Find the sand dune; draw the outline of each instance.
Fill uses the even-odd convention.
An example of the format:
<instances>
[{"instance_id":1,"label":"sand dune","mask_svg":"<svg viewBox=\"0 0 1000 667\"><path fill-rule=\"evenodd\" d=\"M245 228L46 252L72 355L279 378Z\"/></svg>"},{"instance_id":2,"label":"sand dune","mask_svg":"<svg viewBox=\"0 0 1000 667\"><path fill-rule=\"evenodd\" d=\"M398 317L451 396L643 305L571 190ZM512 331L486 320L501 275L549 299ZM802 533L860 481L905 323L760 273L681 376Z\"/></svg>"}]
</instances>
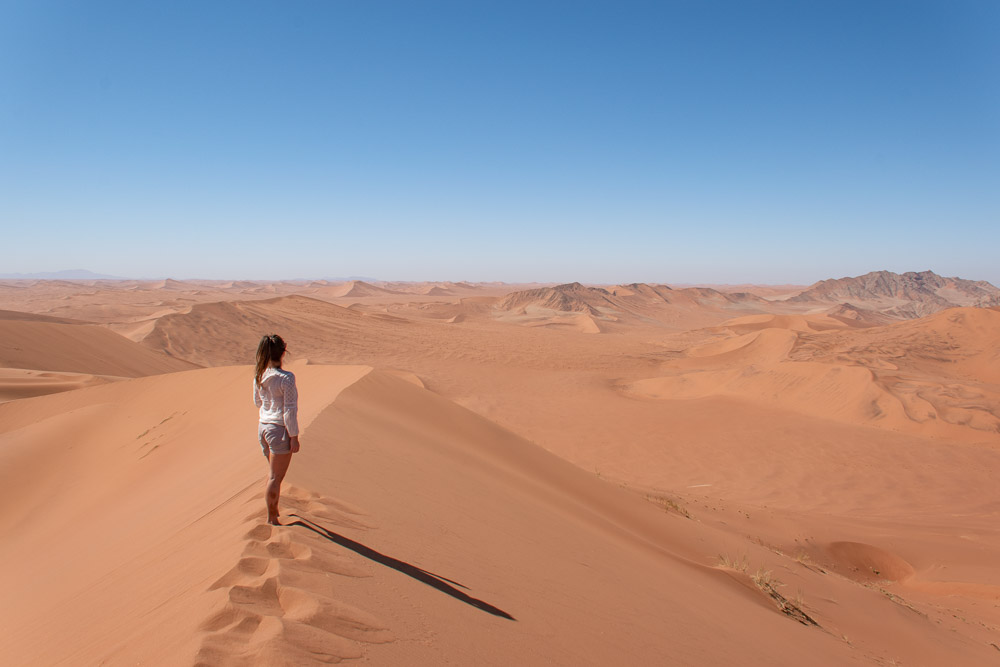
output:
<instances>
[{"instance_id":1,"label":"sand dune","mask_svg":"<svg viewBox=\"0 0 1000 667\"><path fill-rule=\"evenodd\" d=\"M819 332L833 329L856 328L864 324L850 318L842 319L829 314L815 315L787 315L761 314L732 319L722 323L719 328L727 328L738 333L768 329L785 329L802 332Z\"/></svg>"},{"instance_id":2,"label":"sand dune","mask_svg":"<svg viewBox=\"0 0 1000 667\"><path fill-rule=\"evenodd\" d=\"M534 326L573 324L575 330L587 333L617 331L623 326L642 326L657 325L678 330L706 326L731 318L735 312L757 313L767 301L748 293L728 294L705 288L690 288L674 290L667 286L636 283L605 288L583 286L579 282L563 285L513 292L498 300L494 307L494 316L498 321Z\"/></svg>"},{"instance_id":3,"label":"sand dune","mask_svg":"<svg viewBox=\"0 0 1000 667\"><path fill-rule=\"evenodd\" d=\"M450 301L414 302L388 304L383 312L410 319L426 319L453 324L467 322L489 322L492 318L492 309L497 297L464 297ZM365 310L360 304L358 308Z\"/></svg>"},{"instance_id":4,"label":"sand dune","mask_svg":"<svg viewBox=\"0 0 1000 667\"><path fill-rule=\"evenodd\" d=\"M81 373L58 373L27 369L7 368L0 368L0 401L7 401L62 392L114 381L123 379L118 377L97 375Z\"/></svg>"},{"instance_id":5,"label":"sand dune","mask_svg":"<svg viewBox=\"0 0 1000 667\"><path fill-rule=\"evenodd\" d=\"M847 325L827 316L756 316L733 319L718 329L735 332L733 336L687 349L686 357L666 362L663 368L670 374L624 383L621 388L630 395L658 399L684 400L717 396L736 397L823 418L946 437L982 438L985 433L1000 434L1000 386L997 382L1000 365L1000 312L990 309L951 309L921 320L873 328L847 330ZM940 378L949 373L953 380L942 386Z\"/></svg>"},{"instance_id":6,"label":"sand dune","mask_svg":"<svg viewBox=\"0 0 1000 667\"><path fill-rule=\"evenodd\" d=\"M844 303L830 308L825 314L833 318L841 321L847 324L874 326L887 324L892 322L893 318L889 316L870 309L860 307L847 303Z\"/></svg>"},{"instance_id":7,"label":"sand dune","mask_svg":"<svg viewBox=\"0 0 1000 667\"><path fill-rule=\"evenodd\" d=\"M344 338L363 347L366 340L381 334L390 339L398 339L407 334L406 328L419 325L384 313L374 314L302 296L284 296L268 300L198 304L185 313L176 313L159 318L140 344L151 350L164 350L172 356L202 365L221 365L249 363L260 338L264 333L280 332L289 342L289 355L314 358L328 350L336 351Z\"/></svg>"},{"instance_id":8,"label":"sand dune","mask_svg":"<svg viewBox=\"0 0 1000 667\"><path fill-rule=\"evenodd\" d=\"M761 300L748 289L681 288L641 283L603 287L438 283L377 283L393 293L359 297L333 297L339 283L186 281L157 290L148 283L72 282L0 289L1 331L14 332L0 352L0 447L0 581L7 603L0 612L0 645L11 664L313 664L357 658L375 664L994 664L1000 629L996 476L1000 473L1000 308L962 307L900 322L866 302ZM303 446L286 483L283 528L262 525L263 468L249 396L250 357L262 332L285 336L302 395Z\"/></svg>"},{"instance_id":9,"label":"sand dune","mask_svg":"<svg viewBox=\"0 0 1000 667\"><path fill-rule=\"evenodd\" d=\"M51 664L62 661L78 664L151 662L190 664L197 649L199 623L211 613L215 601L205 590L240 558L242 521L255 509L244 503L260 490L264 465L255 438L255 409L249 401L248 367L199 370L130 380L0 405L0 524L6 537L0 544L0 563L21 563L17 568L4 567L0 574L5 592L0 641L9 664ZM365 368L306 367L300 374L304 426L345 386L369 370Z\"/></svg>"},{"instance_id":10,"label":"sand dune","mask_svg":"<svg viewBox=\"0 0 1000 667\"><path fill-rule=\"evenodd\" d=\"M416 294L434 296L444 296L467 295L480 291L477 286L467 283L457 283L446 281L442 282L383 282L379 286L394 293Z\"/></svg>"},{"instance_id":11,"label":"sand dune","mask_svg":"<svg viewBox=\"0 0 1000 667\"><path fill-rule=\"evenodd\" d=\"M382 288L360 280L354 280L335 287L327 292L329 296L338 297L362 297L392 295L396 295L402 293L392 290Z\"/></svg>"},{"instance_id":12,"label":"sand dune","mask_svg":"<svg viewBox=\"0 0 1000 667\"><path fill-rule=\"evenodd\" d=\"M296 366L303 392L303 449L289 474L284 509L288 526L273 528L261 523L262 459L253 440L253 409L245 396L250 367L208 369L144 378L0 406L0 450L4 457L0 520L9 538L0 547L4 561L24 564L0 571L5 592L1 641L14 664L55 662L131 664L153 660L170 664L308 664L363 657L379 664L487 663L588 664L678 662L684 664L839 664L876 659L888 650L897 659L961 660L967 664L991 660L994 649L973 633L956 633L906 609L879 591L751 544L743 554L753 569L719 562L732 536L588 474L494 424L402 379L362 367ZM884 549L849 545L829 547L845 568L898 562ZM807 612L795 604L789 587L809 603ZM45 459L45 475L25 473Z\"/></svg>"},{"instance_id":13,"label":"sand dune","mask_svg":"<svg viewBox=\"0 0 1000 667\"><path fill-rule=\"evenodd\" d=\"M90 324L90 322L68 318L48 316L48 315L39 314L8 310L0 310L0 321L18 321L43 322L61 324Z\"/></svg>"},{"instance_id":14,"label":"sand dune","mask_svg":"<svg viewBox=\"0 0 1000 667\"><path fill-rule=\"evenodd\" d=\"M103 327L21 319L2 319L0 323L0 337L5 341L0 350L0 367L131 377L191 369L195 365L178 359L173 359L159 352L145 348Z\"/></svg>"}]
</instances>

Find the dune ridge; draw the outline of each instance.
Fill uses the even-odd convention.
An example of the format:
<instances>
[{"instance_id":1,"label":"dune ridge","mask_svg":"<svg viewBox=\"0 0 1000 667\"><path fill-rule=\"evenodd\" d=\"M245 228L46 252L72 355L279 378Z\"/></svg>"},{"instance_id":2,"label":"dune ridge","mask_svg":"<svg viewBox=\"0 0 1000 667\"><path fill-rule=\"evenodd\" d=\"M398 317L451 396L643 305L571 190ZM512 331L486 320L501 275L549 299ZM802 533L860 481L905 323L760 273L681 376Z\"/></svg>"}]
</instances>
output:
<instances>
[{"instance_id":1,"label":"dune ridge","mask_svg":"<svg viewBox=\"0 0 1000 667\"><path fill-rule=\"evenodd\" d=\"M244 503L262 492L264 464L255 440L253 404L249 402L249 367L195 370L126 380L70 392L0 404L0 523L6 536L0 547L2 561L22 563L0 573L8 604L3 606L1 638L6 658L16 664L54 663L63 660L91 665L102 660L132 664L137 660L189 665L198 649L197 623L212 612L216 602L205 590L239 559L243 520L252 510ZM339 391L371 369L364 367L306 367L296 368L304 392L300 418L305 428ZM90 614L93 608L118 610L111 614Z\"/></svg>"},{"instance_id":2,"label":"dune ridge","mask_svg":"<svg viewBox=\"0 0 1000 667\"><path fill-rule=\"evenodd\" d=\"M373 283L398 293L336 298L340 281L179 281L164 285L68 282L3 291L0 306L38 308L0 314L0 327L36 327L3 354L88 369L109 349L139 377L19 366L0 370L0 451L0 559L6 605L0 612L0 644L13 664L317 664L353 660L382 664L993 664L1000 630L996 475L1000 473L1000 309L978 303L901 321L892 301L788 300L779 292L670 287L656 284L532 286ZM286 480L282 527L263 525L263 459L256 444L248 362L261 332L285 335L300 388L303 445ZM185 364L155 375L152 360Z\"/></svg>"}]
</instances>

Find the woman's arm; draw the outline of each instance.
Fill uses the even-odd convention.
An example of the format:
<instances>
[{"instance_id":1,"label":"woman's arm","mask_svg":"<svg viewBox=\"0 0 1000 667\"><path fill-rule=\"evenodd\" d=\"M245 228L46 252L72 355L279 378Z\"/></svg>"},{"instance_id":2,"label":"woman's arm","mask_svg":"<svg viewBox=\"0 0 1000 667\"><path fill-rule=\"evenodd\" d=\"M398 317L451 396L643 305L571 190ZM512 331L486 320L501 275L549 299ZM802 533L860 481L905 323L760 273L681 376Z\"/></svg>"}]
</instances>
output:
<instances>
[{"instance_id":1,"label":"woman's arm","mask_svg":"<svg viewBox=\"0 0 1000 667\"><path fill-rule=\"evenodd\" d=\"M258 408L262 406L262 400L260 395L259 386L255 378L254 377L253 386L253 397L254 403Z\"/></svg>"},{"instance_id":2,"label":"woman's arm","mask_svg":"<svg viewBox=\"0 0 1000 667\"><path fill-rule=\"evenodd\" d=\"M295 452L299 451L299 429L297 419L297 407L298 395L294 376L289 372L289 377L284 381L283 388L283 418L285 426L291 440L291 451Z\"/></svg>"}]
</instances>

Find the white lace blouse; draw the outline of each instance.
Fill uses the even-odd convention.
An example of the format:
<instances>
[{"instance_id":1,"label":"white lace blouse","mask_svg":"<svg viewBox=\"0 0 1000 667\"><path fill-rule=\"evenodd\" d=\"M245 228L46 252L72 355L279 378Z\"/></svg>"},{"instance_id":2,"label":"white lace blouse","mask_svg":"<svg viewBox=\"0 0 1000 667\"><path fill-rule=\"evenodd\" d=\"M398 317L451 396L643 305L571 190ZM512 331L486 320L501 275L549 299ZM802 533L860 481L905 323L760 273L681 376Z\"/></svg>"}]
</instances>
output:
<instances>
[{"instance_id":1,"label":"white lace blouse","mask_svg":"<svg viewBox=\"0 0 1000 667\"><path fill-rule=\"evenodd\" d=\"M297 389L294 375L288 371L272 367L268 367L263 373L260 386L253 378L253 397L255 405L259 408L259 419L260 423L279 424L286 426L289 436L297 436L299 432L297 417Z\"/></svg>"}]
</instances>

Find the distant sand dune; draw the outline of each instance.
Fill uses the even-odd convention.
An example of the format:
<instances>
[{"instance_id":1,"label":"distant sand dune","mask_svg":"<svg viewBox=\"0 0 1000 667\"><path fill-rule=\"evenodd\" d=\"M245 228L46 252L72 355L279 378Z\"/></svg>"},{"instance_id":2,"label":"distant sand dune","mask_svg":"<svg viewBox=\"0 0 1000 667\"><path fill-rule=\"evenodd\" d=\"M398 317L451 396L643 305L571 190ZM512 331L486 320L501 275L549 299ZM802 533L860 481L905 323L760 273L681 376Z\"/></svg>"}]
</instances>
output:
<instances>
[{"instance_id":1,"label":"distant sand dune","mask_svg":"<svg viewBox=\"0 0 1000 667\"><path fill-rule=\"evenodd\" d=\"M372 296L395 295L402 294L400 292L379 287L363 281L355 280L333 287L324 289L323 295L333 297L367 297Z\"/></svg>"},{"instance_id":2,"label":"distant sand dune","mask_svg":"<svg viewBox=\"0 0 1000 667\"><path fill-rule=\"evenodd\" d=\"M250 363L261 335L279 332L289 344L289 355L311 357L326 350L343 353L343 345L376 345L375 332L383 333L392 340L408 335L407 329L419 325L387 314L373 314L311 298L292 295L267 300L197 304L189 312L172 314L159 318L141 342L144 347L153 350L162 350L173 356L203 365L220 365Z\"/></svg>"},{"instance_id":3,"label":"distant sand dune","mask_svg":"<svg viewBox=\"0 0 1000 667\"><path fill-rule=\"evenodd\" d=\"M0 368L0 401L7 401L38 396L72 390L123 379L118 377L78 373L58 373L27 369L5 368Z\"/></svg>"},{"instance_id":4,"label":"distant sand dune","mask_svg":"<svg viewBox=\"0 0 1000 667\"><path fill-rule=\"evenodd\" d=\"M853 329L823 316L756 316L740 318L724 323L719 329L734 331L737 335L687 349L687 357L664 363L669 375L628 382L621 387L630 395L655 399L686 400L716 396L736 397L820 417L896 430L937 434L941 437L980 438L985 433L1000 434L1000 388L997 384L1000 355L1000 311L968 308L943 311L925 319L873 328ZM966 372L966 380L940 384L940 375L957 370Z\"/></svg>"},{"instance_id":5,"label":"distant sand dune","mask_svg":"<svg viewBox=\"0 0 1000 667\"><path fill-rule=\"evenodd\" d=\"M0 350L0 367L67 372L100 375L133 377L191 369L196 365L177 359L173 359L157 351L145 348L103 327L84 324L66 324L48 321L45 317L41 322L22 319L0 319L0 339L5 340Z\"/></svg>"},{"instance_id":6,"label":"distant sand dune","mask_svg":"<svg viewBox=\"0 0 1000 667\"><path fill-rule=\"evenodd\" d=\"M732 317L735 312L758 313L767 301L747 293L727 294L706 288L690 288L674 290L667 286L636 283L605 288L583 286L579 282L564 285L512 292L494 304L494 316L498 321L529 326L560 325L576 322L575 330L585 333L612 332L623 326L660 326L672 329L695 328L719 323Z\"/></svg>"}]
</instances>

